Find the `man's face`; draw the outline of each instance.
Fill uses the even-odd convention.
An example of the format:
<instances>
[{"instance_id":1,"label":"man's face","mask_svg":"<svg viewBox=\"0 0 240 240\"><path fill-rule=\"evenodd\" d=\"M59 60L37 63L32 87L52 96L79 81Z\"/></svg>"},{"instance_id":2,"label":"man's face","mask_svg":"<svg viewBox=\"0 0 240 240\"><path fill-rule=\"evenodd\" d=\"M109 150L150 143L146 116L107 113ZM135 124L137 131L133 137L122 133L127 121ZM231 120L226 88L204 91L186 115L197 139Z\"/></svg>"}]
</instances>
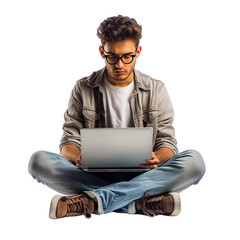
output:
<instances>
[{"instance_id":1,"label":"man's face","mask_svg":"<svg viewBox=\"0 0 240 240\"><path fill-rule=\"evenodd\" d=\"M104 46L104 51L101 45L99 48L99 50L102 57L105 58L105 56L103 55L111 56L109 57L115 56L122 57L120 56L125 56L127 57L131 55L135 55L137 56L133 58L133 61L129 64L123 63L121 59L119 59L116 63L112 65L108 63L105 59L107 71L108 76L107 77L109 82L114 85L119 87L123 87L126 86L131 83L134 78L133 70L136 62L136 58L138 58L140 54L141 50L141 47L139 46L136 52L136 45L134 41L130 39L125 40L117 42L107 42Z\"/></svg>"}]
</instances>

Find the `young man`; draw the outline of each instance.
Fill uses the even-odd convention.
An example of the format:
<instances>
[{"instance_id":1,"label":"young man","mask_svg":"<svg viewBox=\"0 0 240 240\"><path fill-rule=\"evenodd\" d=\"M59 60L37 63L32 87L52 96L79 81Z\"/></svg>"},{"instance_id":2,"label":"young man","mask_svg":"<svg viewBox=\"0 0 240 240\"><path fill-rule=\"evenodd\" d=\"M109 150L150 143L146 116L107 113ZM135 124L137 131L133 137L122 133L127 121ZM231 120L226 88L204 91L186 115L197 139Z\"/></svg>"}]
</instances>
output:
<instances>
[{"instance_id":1,"label":"young man","mask_svg":"<svg viewBox=\"0 0 240 240\"><path fill-rule=\"evenodd\" d=\"M109 18L102 22L98 29L97 35L101 39L100 54L105 61L105 68L94 73L78 81L74 87L71 95L68 108L65 114L65 122L63 126L63 135L60 146L61 155L43 151L39 151L33 154L29 163L29 172L35 179L53 189L68 196L57 195L53 197L50 207L50 218L58 218L70 216L84 215L89 218L92 213L99 214L113 212L122 212L135 213L153 216L160 214L165 215L178 215L180 211L180 201L179 192L193 184L197 184L205 173L205 167L202 157L197 151L191 150L178 153L175 137L174 129L172 125L174 114L172 105L165 86L161 81L155 80L135 69L136 59L140 56L142 48L139 44L141 36L141 27L135 20L128 17L119 16ZM143 162L139 167L152 169L143 173L92 173L84 172L81 168L81 145L80 128L98 128L153 127L153 147L152 158Z\"/></svg>"}]
</instances>

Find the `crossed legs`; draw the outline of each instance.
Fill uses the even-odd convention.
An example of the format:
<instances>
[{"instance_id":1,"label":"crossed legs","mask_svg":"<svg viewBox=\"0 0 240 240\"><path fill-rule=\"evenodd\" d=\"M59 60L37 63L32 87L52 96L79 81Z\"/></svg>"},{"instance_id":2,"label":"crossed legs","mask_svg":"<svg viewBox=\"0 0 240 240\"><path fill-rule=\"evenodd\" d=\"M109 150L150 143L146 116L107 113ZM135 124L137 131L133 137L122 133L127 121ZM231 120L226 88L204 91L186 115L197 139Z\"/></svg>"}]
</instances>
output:
<instances>
[{"instance_id":1,"label":"crossed legs","mask_svg":"<svg viewBox=\"0 0 240 240\"><path fill-rule=\"evenodd\" d=\"M159 195L170 192L180 192L193 184L197 184L205 173L205 164L200 154L194 150L188 150L175 155L157 168L144 173L134 173L130 174L122 173L110 173L98 174L88 173L83 171L61 156L54 153L43 151L39 151L33 154L29 163L29 171L33 178L60 193L67 195L85 193L97 203L98 207L96 214L107 213L114 211L134 213L134 201L144 196L145 191L149 191L150 196Z\"/></svg>"}]
</instances>

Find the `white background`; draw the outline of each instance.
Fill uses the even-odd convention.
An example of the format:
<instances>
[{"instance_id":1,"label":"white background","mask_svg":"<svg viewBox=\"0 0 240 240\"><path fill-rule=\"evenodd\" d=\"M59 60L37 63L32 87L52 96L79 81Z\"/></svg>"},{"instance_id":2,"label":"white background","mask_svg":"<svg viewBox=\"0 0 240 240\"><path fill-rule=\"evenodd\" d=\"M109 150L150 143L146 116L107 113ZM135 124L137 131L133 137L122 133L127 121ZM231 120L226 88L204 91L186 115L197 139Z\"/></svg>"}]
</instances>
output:
<instances>
[{"instance_id":1,"label":"white background","mask_svg":"<svg viewBox=\"0 0 240 240\"><path fill-rule=\"evenodd\" d=\"M144 1L134 0L108 1L40 0L42 1L25 0L19 1L8 0L0 2L0 65L1 155L0 181L1 185L0 214L2 221L0 234L6 239L64 239L69 238L82 239L163 239L239 239L239 166L239 118L240 42L240 13L239 1L204 0L200 1ZM27 170L29 158L33 152L40 149L57 152L60 138L62 134L63 113L66 109L71 90L77 80L103 67L104 63L98 52L99 40L96 36L96 29L105 18L120 14L134 17L143 26L143 37L141 43L143 50L135 68L165 82L175 109L175 121L176 135L180 151L192 148L202 152L208 170L199 185L191 187L182 193L182 213L177 217L168 217L160 216L153 218L112 213L101 216L93 215L90 220L81 217L60 219L55 221L48 218L48 212L50 201L55 192L33 180Z\"/></svg>"}]
</instances>

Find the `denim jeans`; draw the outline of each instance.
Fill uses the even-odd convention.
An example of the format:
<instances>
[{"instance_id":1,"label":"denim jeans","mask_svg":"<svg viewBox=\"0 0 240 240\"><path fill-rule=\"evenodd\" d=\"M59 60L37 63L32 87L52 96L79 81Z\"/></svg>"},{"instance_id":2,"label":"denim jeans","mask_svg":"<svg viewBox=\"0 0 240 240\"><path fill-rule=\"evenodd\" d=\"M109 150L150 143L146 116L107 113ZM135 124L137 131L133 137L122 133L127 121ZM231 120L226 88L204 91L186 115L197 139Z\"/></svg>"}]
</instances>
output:
<instances>
[{"instance_id":1,"label":"denim jeans","mask_svg":"<svg viewBox=\"0 0 240 240\"><path fill-rule=\"evenodd\" d=\"M146 191L150 191L150 195L160 195L169 192L180 192L193 184L197 184L201 179L205 172L205 165L201 155L196 150L188 150L175 155L159 166L159 167L143 173L96 173L92 173L86 172L78 168L69 161L57 154L44 151L39 151L33 154L29 163L29 172L37 181L42 183L60 193L68 195L74 194L85 193L92 198L98 203L98 208L95 213L99 214L113 212L134 213L134 201L142 197Z\"/></svg>"}]
</instances>

